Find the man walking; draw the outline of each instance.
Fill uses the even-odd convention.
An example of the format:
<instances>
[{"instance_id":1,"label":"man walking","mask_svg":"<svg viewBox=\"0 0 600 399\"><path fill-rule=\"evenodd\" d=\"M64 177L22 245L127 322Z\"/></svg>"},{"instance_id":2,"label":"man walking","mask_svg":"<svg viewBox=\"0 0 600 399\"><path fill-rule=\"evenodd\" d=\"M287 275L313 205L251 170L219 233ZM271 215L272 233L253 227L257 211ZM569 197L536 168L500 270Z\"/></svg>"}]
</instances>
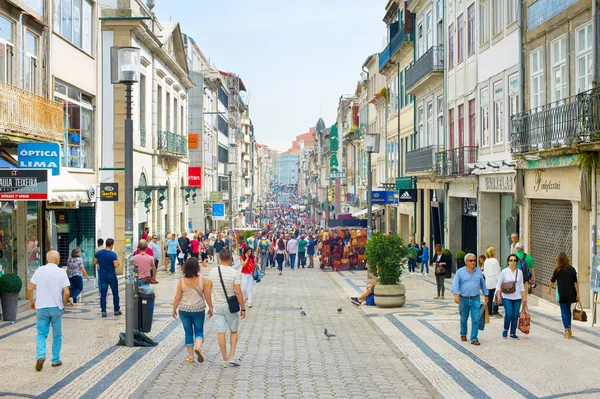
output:
<instances>
[{"instance_id":1,"label":"man walking","mask_svg":"<svg viewBox=\"0 0 600 399\"><path fill-rule=\"evenodd\" d=\"M295 237L295 236L292 235L290 239L288 240L286 245L286 249L289 254L289 258L290 264L291 269L294 270L296 257L298 252L298 242Z\"/></svg>"},{"instance_id":2,"label":"man walking","mask_svg":"<svg viewBox=\"0 0 600 399\"><path fill-rule=\"evenodd\" d=\"M109 285L110 287L113 298L114 314L116 316L122 315L119 303L118 281L115 269L119 268L119 263L117 255L113 250L114 245L114 241L111 237L106 240L106 247L96 253L93 263L99 265L98 278L99 276L99 285L101 296L100 300L101 310L101 314L103 318L107 317L106 306L106 299Z\"/></svg>"},{"instance_id":3,"label":"man walking","mask_svg":"<svg viewBox=\"0 0 600 399\"><path fill-rule=\"evenodd\" d=\"M516 252L516 245L519 241L519 238L517 233L512 233L510 237L511 241L510 248L510 254L515 254Z\"/></svg>"},{"instance_id":4,"label":"man walking","mask_svg":"<svg viewBox=\"0 0 600 399\"><path fill-rule=\"evenodd\" d=\"M146 240L139 240L139 254L135 255L133 259L133 263L138 266L138 282L139 286L148 286L152 280L156 280L157 272L153 256L147 254L147 244Z\"/></svg>"},{"instance_id":5,"label":"man walking","mask_svg":"<svg viewBox=\"0 0 600 399\"><path fill-rule=\"evenodd\" d=\"M243 295L241 289L241 273L231 267L232 254L230 249L224 248L220 253L219 257L221 264L210 271L207 282L209 295L206 298L206 302L213 305L213 309L209 309L209 317L214 316L215 328L218 334L218 342L223 361L223 367L238 367L239 363L235 359L235 354L238 337L238 332L240 319L244 319L246 314ZM240 306L240 312L230 313L227 297L236 296ZM228 328L230 331L230 348L229 357L227 354L226 339L226 335Z\"/></svg>"},{"instance_id":6,"label":"man walking","mask_svg":"<svg viewBox=\"0 0 600 399\"><path fill-rule=\"evenodd\" d=\"M474 254L470 253L464 257L466 267L463 267L457 270L453 283L452 288L455 303L459 305L460 321L460 329L461 341L467 341L467 322L470 315L471 319L471 331L470 340L472 345L479 346L478 335L480 304L480 290L485 297L485 303L487 304L488 300L487 296L488 292L482 272L476 265L476 258Z\"/></svg>"},{"instance_id":7,"label":"man walking","mask_svg":"<svg viewBox=\"0 0 600 399\"><path fill-rule=\"evenodd\" d=\"M308 245L308 241L306 241L305 236L303 234L298 242L298 268L303 267L301 268L305 268L306 264L306 246Z\"/></svg>"},{"instance_id":8,"label":"man walking","mask_svg":"<svg viewBox=\"0 0 600 399\"><path fill-rule=\"evenodd\" d=\"M182 258L179 254L178 257L179 264L181 267L189 255L191 242L189 238L186 236L188 235L187 231L184 231L178 240L180 251L183 255L183 257Z\"/></svg>"},{"instance_id":9,"label":"man walking","mask_svg":"<svg viewBox=\"0 0 600 399\"><path fill-rule=\"evenodd\" d=\"M159 245L158 244L158 239L157 235L153 235L151 240L148 244L148 248L152 250L156 269L158 270L159 262L162 256L162 253ZM153 275L154 278L156 278L156 275Z\"/></svg>"},{"instance_id":10,"label":"man walking","mask_svg":"<svg viewBox=\"0 0 600 399\"><path fill-rule=\"evenodd\" d=\"M220 233L217 238L217 239L214 244L214 248L216 259L217 265L221 265L220 258L220 254L224 248L225 246L225 242L221 233Z\"/></svg>"},{"instance_id":11,"label":"man walking","mask_svg":"<svg viewBox=\"0 0 600 399\"><path fill-rule=\"evenodd\" d=\"M524 252L524 244L521 242L517 242L515 246L515 254L519 260L517 268L523 271L523 275L525 290L526 294L529 293L530 285L534 286L531 288L535 288L536 277L535 266L533 258L528 254Z\"/></svg>"},{"instance_id":12,"label":"man walking","mask_svg":"<svg viewBox=\"0 0 600 399\"><path fill-rule=\"evenodd\" d=\"M36 362L35 369L41 372L46 356L46 341L51 325L53 338L52 345L52 356L51 363L52 367L58 367L62 365L60 357L62 342L62 321L63 309L69 298L69 289L70 283L65 271L58 267L60 256L57 251L49 251L46 256L48 262L45 266L37 268L31 279L27 289L31 309L36 311L37 327L36 350ZM37 289L35 301L33 294L34 289Z\"/></svg>"},{"instance_id":13,"label":"man walking","mask_svg":"<svg viewBox=\"0 0 600 399\"><path fill-rule=\"evenodd\" d=\"M264 274L268 264L270 247L272 242L267 238L267 232L262 232L261 237L258 242L258 258L260 269Z\"/></svg>"}]
</instances>

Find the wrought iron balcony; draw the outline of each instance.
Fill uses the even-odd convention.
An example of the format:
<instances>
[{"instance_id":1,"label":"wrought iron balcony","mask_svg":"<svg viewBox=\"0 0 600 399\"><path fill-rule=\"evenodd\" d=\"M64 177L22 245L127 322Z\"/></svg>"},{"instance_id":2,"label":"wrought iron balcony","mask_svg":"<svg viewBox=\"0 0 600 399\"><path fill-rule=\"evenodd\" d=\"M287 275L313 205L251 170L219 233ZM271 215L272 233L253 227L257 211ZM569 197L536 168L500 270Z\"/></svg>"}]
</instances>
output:
<instances>
[{"instance_id":1,"label":"wrought iron balcony","mask_svg":"<svg viewBox=\"0 0 600 399\"><path fill-rule=\"evenodd\" d=\"M472 168L467 165L469 164L475 164L477 160L478 147L474 146L465 146L443 151L438 153L439 176L465 176L471 174Z\"/></svg>"},{"instance_id":2,"label":"wrought iron balcony","mask_svg":"<svg viewBox=\"0 0 600 399\"><path fill-rule=\"evenodd\" d=\"M402 46L404 44L413 41L413 33L405 33L403 29L400 29L394 36L390 41L386 47L379 55L379 70L381 71L386 65L394 55Z\"/></svg>"},{"instance_id":3,"label":"wrought iron balcony","mask_svg":"<svg viewBox=\"0 0 600 399\"><path fill-rule=\"evenodd\" d=\"M185 156L187 152L187 138L181 135L175 133L169 132L158 132L158 150L163 151L177 155Z\"/></svg>"},{"instance_id":4,"label":"wrought iron balcony","mask_svg":"<svg viewBox=\"0 0 600 399\"><path fill-rule=\"evenodd\" d=\"M438 165L437 158L438 150L439 150L437 146L428 146L419 149L407 152L406 157L406 172L411 173L433 171L437 169Z\"/></svg>"},{"instance_id":5,"label":"wrought iron balcony","mask_svg":"<svg viewBox=\"0 0 600 399\"><path fill-rule=\"evenodd\" d=\"M0 82L0 134L26 139L28 141L64 142L64 110L62 104L42 97L30 92L8 84Z\"/></svg>"},{"instance_id":6,"label":"wrought iron balcony","mask_svg":"<svg viewBox=\"0 0 600 399\"><path fill-rule=\"evenodd\" d=\"M437 47L432 47L415 62L406 72L406 84L407 92L410 93L411 89L415 89L420 85L427 82L429 78L439 75L442 79L440 79L440 84L442 83L444 66L444 46L435 46Z\"/></svg>"},{"instance_id":7,"label":"wrought iron balcony","mask_svg":"<svg viewBox=\"0 0 600 399\"><path fill-rule=\"evenodd\" d=\"M145 126L141 125L140 128L140 144L142 147L146 147L146 130Z\"/></svg>"},{"instance_id":8,"label":"wrought iron balcony","mask_svg":"<svg viewBox=\"0 0 600 399\"><path fill-rule=\"evenodd\" d=\"M571 147L577 144L596 142L600 141L600 89L593 89L545 106L526 111L512 116L511 136L511 153L525 153L563 147Z\"/></svg>"}]
</instances>

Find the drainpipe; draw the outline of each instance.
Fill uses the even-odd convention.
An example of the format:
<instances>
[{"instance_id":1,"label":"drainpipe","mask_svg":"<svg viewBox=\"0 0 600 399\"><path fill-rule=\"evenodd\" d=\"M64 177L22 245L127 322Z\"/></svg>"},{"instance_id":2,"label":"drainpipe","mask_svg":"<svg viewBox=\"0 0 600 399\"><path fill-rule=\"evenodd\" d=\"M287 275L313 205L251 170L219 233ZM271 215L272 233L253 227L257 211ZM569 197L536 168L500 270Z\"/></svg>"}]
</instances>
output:
<instances>
[{"instance_id":1,"label":"drainpipe","mask_svg":"<svg viewBox=\"0 0 600 399\"><path fill-rule=\"evenodd\" d=\"M444 113L443 136L443 150L447 150L447 131L448 122L447 118L448 114L448 81L447 70L445 66L444 71L443 100L444 106ZM441 240L442 248L447 243L446 236L446 231L448 224L447 222L448 218L448 203L449 199L448 192L448 186L444 183L444 213L443 228ZM443 35L447 35L447 18L448 14L446 5L446 1L444 1L443 30ZM446 60L449 58L444 54ZM447 49L445 47L444 52L446 53ZM446 61L445 65L447 65Z\"/></svg>"},{"instance_id":2,"label":"drainpipe","mask_svg":"<svg viewBox=\"0 0 600 399\"><path fill-rule=\"evenodd\" d=\"M597 32L598 27L597 22L598 24L598 19L597 0L592 0L592 30L593 34L592 38L593 42L592 49L592 58L595 62L597 66L593 69L593 76L592 87L595 88L598 86L598 30Z\"/></svg>"},{"instance_id":3,"label":"drainpipe","mask_svg":"<svg viewBox=\"0 0 600 399\"><path fill-rule=\"evenodd\" d=\"M400 63L397 63L397 78L398 82L397 89L397 98L398 96L397 103L397 135L398 139L397 146L397 178L402 176L402 172L401 159L402 153L400 150L401 145L400 130L401 125L400 120L400 97L399 93L400 87Z\"/></svg>"}]
</instances>

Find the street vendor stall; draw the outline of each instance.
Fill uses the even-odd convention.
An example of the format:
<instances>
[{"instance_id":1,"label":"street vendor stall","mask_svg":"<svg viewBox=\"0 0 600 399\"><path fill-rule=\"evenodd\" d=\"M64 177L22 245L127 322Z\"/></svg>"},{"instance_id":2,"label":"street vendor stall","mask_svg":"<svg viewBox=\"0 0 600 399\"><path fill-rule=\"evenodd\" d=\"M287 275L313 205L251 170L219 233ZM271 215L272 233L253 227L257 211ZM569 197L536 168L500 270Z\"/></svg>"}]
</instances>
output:
<instances>
[{"instance_id":1,"label":"street vendor stall","mask_svg":"<svg viewBox=\"0 0 600 399\"><path fill-rule=\"evenodd\" d=\"M367 230L360 228L337 227L322 231L320 238L320 266L323 271L327 267L335 270L344 271L354 269L362 270L366 269L366 260L365 253L367 237Z\"/></svg>"}]
</instances>

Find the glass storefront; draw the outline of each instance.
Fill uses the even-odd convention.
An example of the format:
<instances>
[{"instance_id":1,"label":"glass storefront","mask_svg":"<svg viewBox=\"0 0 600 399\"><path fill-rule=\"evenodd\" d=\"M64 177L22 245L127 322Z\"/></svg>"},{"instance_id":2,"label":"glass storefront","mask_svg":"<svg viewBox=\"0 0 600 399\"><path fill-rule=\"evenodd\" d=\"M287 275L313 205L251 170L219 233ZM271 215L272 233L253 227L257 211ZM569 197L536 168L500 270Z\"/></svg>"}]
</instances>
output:
<instances>
[{"instance_id":1,"label":"glass storefront","mask_svg":"<svg viewBox=\"0 0 600 399\"><path fill-rule=\"evenodd\" d=\"M502 265L510 254L511 236L514 232L518 234L519 228L519 215L518 208L514 202L514 198L512 194L501 195L500 209L501 231L501 245L499 261Z\"/></svg>"},{"instance_id":2,"label":"glass storefront","mask_svg":"<svg viewBox=\"0 0 600 399\"><path fill-rule=\"evenodd\" d=\"M17 230L15 202L0 202L0 261L4 273L18 273L17 260L17 249L15 237L17 236Z\"/></svg>"}]
</instances>

